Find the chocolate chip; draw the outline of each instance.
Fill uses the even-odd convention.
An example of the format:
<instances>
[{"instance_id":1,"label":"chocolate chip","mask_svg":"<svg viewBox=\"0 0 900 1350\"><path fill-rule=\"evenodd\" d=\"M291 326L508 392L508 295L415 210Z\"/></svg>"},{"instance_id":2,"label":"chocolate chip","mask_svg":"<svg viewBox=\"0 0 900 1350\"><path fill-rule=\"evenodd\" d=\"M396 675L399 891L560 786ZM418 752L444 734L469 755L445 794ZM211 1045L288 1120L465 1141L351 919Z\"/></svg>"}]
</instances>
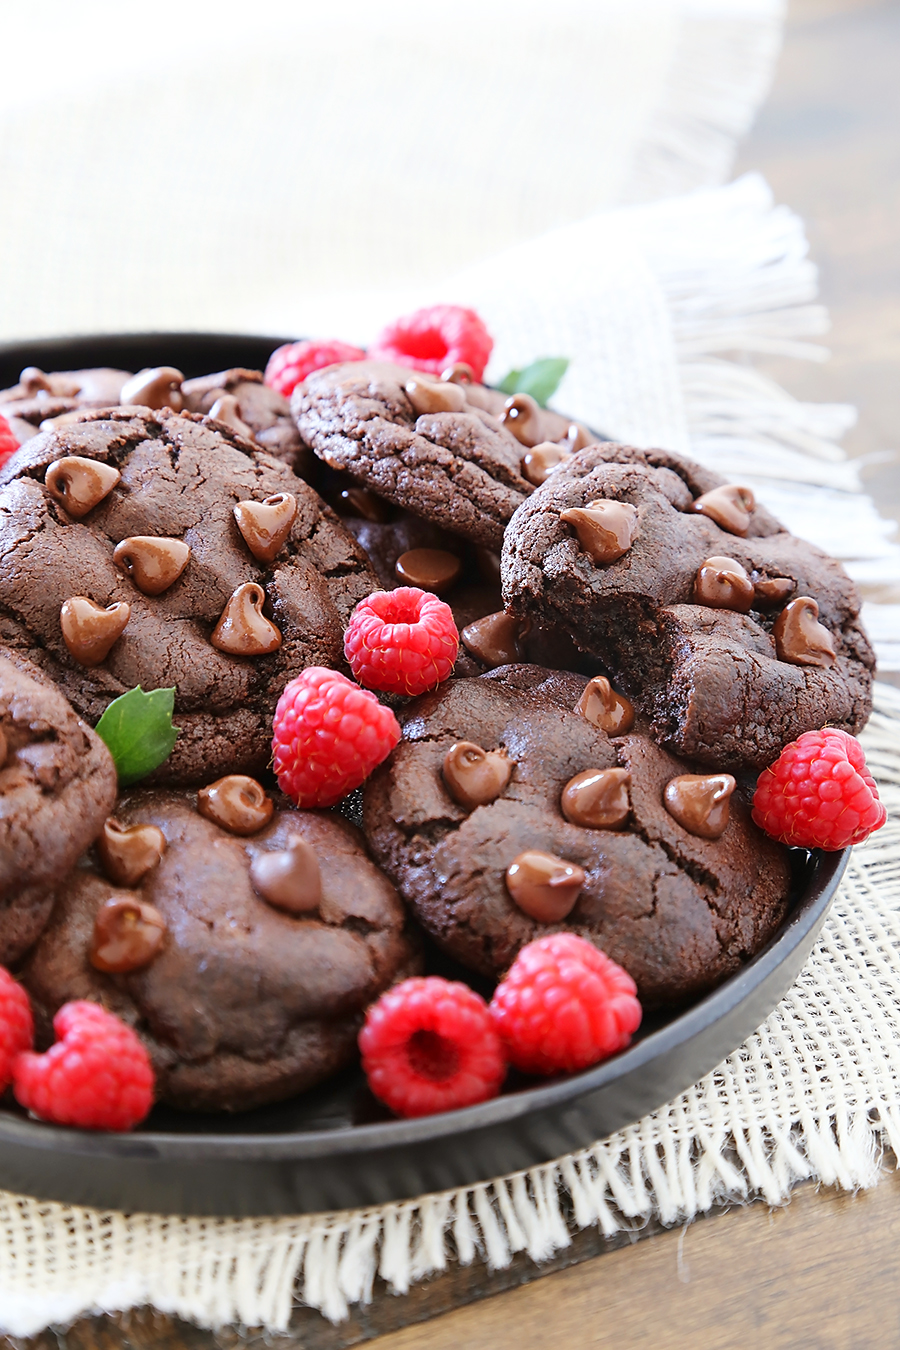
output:
<instances>
[{"instance_id":1,"label":"chocolate chip","mask_svg":"<svg viewBox=\"0 0 900 1350\"><path fill-rule=\"evenodd\" d=\"M130 577L136 586L143 594L154 596L164 593L181 576L187 566L190 556L190 547L182 541L172 538L148 536L134 536L120 541L113 553L113 562Z\"/></svg>"},{"instance_id":2,"label":"chocolate chip","mask_svg":"<svg viewBox=\"0 0 900 1350\"><path fill-rule=\"evenodd\" d=\"M475 743L465 741L454 744L446 754L442 766L442 776L448 791L453 800L468 810L493 802L505 789L511 776L513 765L504 751L486 751Z\"/></svg>"},{"instance_id":3,"label":"chocolate chip","mask_svg":"<svg viewBox=\"0 0 900 1350\"><path fill-rule=\"evenodd\" d=\"M214 420L228 427L246 440L255 442L255 435L253 429L242 419L238 400L234 395L223 393L212 405L207 415L209 419Z\"/></svg>"},{"instance_id":4,"label":"chocolate chip","mask_svg":"<svg viewBox=\"0 0 900 1350\"><path fill-rule=\"evenodd\" d=\"M742 613L748 613L754 601L754 586L744 567L737 560L722 556L714 556L707 559L699 568L694 581L693 596L695 603L710 607L726 609Z\"/></svg>"},{"instance_id":5,"label":"chocolate chip","mask_svg":"<svg viewBox=\"0 0 900 1350\"><path fill-rule=\"evenodd\" d=\"M591 444L595 443L597 438L590 433L581 423L571 422L568 427L564 445L571 455Z\"/></svg>"},{"instance_id":6,"label":"chocolate chip","mask_svg":"<svg viewBox=\"0 0 900 1350\"><path fill-rule=\"evenodd\" d=\"M783 577L767 578L754 571L751 575L755 591L754 607L765 610L775 608L785 603L793 592L795 588L795 583L792 579Z\"/></svg>"},{"instance_id":7,"label":"chocolate chip","mask_svg":"<svg viewBox=\"0 0 900 1350\"><path fill-rule=\"evenodd\" d=\"M540 486L563 461L570 457L571 452L565 444L545 441L536 445L527 451L522 460L522 476L535 486Z\"/></svg>"},{"instance_id":8,"label":"chocolate chip","mask_svg":"<svg viewBox=\"0 0 900 1350\"><path fill-rule=\"evenodd\" d=\"M387 506L384 500L368 489L359 487L341 489L339 496L340 508L343 514L358 517L374 523L385 523L388 518Z\"/></svg>"},{"instance_id":9,"label":"chocolate chip","mask_svg":"<svg viewBox=\"0 0 900 1350\"><path fill-rule=\"evenodd\" d=\"M124 826L113 817L108 817L96 842L98 854L107 877L116 884L132 887L137 885L148 872L158 865L166 850L167 844L162 830L149 823Z\"/></svg>"},{"instance_id":10,"label":"chocolate chip","mask_svg":"<svg viewBox=\"0 0 900 1350\"><path fill-rule=\"evenodd\" d=\"M322 885L320 867L316 854L310 845L299 836L293 836L284 850L258 853L251 862L250 877L257 892L265 901L274 907L293 914L307 913L317 909L322 899Z\"/></svg>"},{"instance_id":11,"label":"chocolate chip","mask_svg":"<svg viewBox=\"0 0 900 1350\"><path fill-rule=\"evenodd\" d=\"M461 412L465 406L465 393L458 383L439 382L422 375L417 375L403 384L404 391L417 414L430 414L448 411Z\"/></svg>"},{"instance_id":12,"label":"chocolate chip","mask_svg":"<svg viewBox=\"0 0 900 1350\"><path fill-rule=\"evenodd\" d=\"M535 399L526 393L517 393L506 401L500 420L521 444L529 448L537 446L543 439L539 406Z\"/></svg>"},{"instance_id":13,"label":"chocolate chip","mask_svg":"<svg viewBox=\"0 0 900 1350\"><path fill-rule=\"evenodd\" d=\"M471 654L491 668L520 661L520 643L522 628L519 620L504 611L500 611L482 618L463 628L460 635L462 643Z\"/></svg>"},{"instance_id":14,"label":"chocolate chip","mask_svg":"<svg viewBox=\"0 0 900 1350\"><path fill-rule=\"evenodd\" d=\"M509 893L520 910L541 923L557 923L565 919L574 907L585 880L584 869L553 855L534 850L524 852L515 858L506 871L506 885Z\"/></svg>"},{"instance_id":15,"label":"chocolate chip","mask_svg":"<svg viewBox=\"0 0 900 1350\"><path fill-rule=\"evenodd\" d=\"M254 582L247 582L238 587L231 596L210 638L211 646L230 655L251 656L270 654L282 646L282 636L279 630L261 611L266 596L262 586Z\"/></svg>"},{"instance_id":16,"label":"chocolate chip","mask_svg":"<svg viewBox=\"0 0 900 1350\"><path fill-rule=\"evenodd\" d=\"M157 955L164 941L167 929L166 921L157 909L132 897L116 896L106 901L96 913L89 954L90 963L98 970L109 973L124 973L145 967Z\"/></svg>"},{"instance_id":17,"label":"chocolate chip","mask_svg":"<svg viewBox=\"0 0 900 1350\"><path fill-rule=\"evenodd\" d=\"M238 528L253 557L262 562L269 563L273 561L289 537L298 510L297 499L291 492L281 492L260 501L247 500L238 502L232 511Z\"/></svg>"},{"instance_id":18,"label":"chocolate chip","mask_svg":"<svg viewBox=\"0 0 900 1350\"><path fill-rule=\"evenodd\" d=\"M474 383L474 371L468 363L457 361L443 371L441 377L442 381L463 385Z\"/></svg>"},{"instance_id":19,"label":"chocolate chip","mask_svg":"<svg viewBox=\"0 0 900 1350\"><path fill-rule=\"evenodd\" d=\"M573 526L582 549L596 563L607 563L615 561L629 550L638 532L638 516L636 508L632 504L609 500L591 501L586 508L570 508L560 513L560 520Z\"/></svg>"},{"instance_id":20,"label":"chocolate chip","mask_svg":"<svg viewBox=\"0 0 900 1350\"><path fill-rule=\"evenodd\" d=\"M560 801L562 813L570 823L587 828L617 829L624 825L631 809L628 790L631 780L630 771L620 768L599 769L588 769L571 778L563 790Z\"/></svg>"},{"instance_id":21,"label":"chocolate chip","mask_svg":"<svg viewBox=\"0 0 900 1350\"><path fill-rule=\"evenodd\" d=\"M117 602L104 609L88 597L76 596L65 600L60 611L60 625L64 642L72 658L84 667L91 668L97 666L105 659L114 644L124 631L130 618L130 605L126 602Z\"/></svg>"},{"instance_id":22,"label":"chocolate chip","mask_svg":"<svg viewBox=\"0 0 900 1350\"><path fill-rule=\"evenodd\" d=\"M224 777L198 792L197 810L201 815L232 833L239 835L249 835L263 828L271 818L274 808L273 802L266 794L261 784L249 776L235 774Z\"/></svg>"},{"instance_id":23,"label":"chocolate chip","mask_svg":"<svg viewBox=\"0 0 900 1350\"><path fill-rule=\"evenodd\" d=\"M399 580L407 585L441 594L452 587L461 573L462 565L460 558L445 550L429 548L416 548L407 551L400 555L395 564L395 572Z\"/></svg>"},{"instance_id":24,"label":"chocolate chip","mask_svg":"<svg viewBox=\"0 0 900 1350\"><path fill-rule=\"evenodd\" d=\"M120 392L119 401L121 405L135 405L156 410L166 407L180 413L184 404L181 388L184 378L183 374L175 368L163 366L141 370L124 384Z\"/></svg>"},{"instance_id":25,"label":"chocolate chip","mask_svg":"<svg viewBox=\"0 0 900 1350\"><path fill-rule=\"evenodd\" d=\"M704 514L727 532L740 536L745 536L755 507L755 496L749 488L735 485L722 485L700 496L687 508L689 512Z\"/></svg>"},{"instance_id":26,"label":"chocolate chip","mask_svg":"<svg viewBox=\"0 0 900 1350\"><path fill-rule=\"evenodd\" d=\"M596 676L589 681L575 709L588 721L612 736L626 734L633 726L635 714L633 704L623 695L614 690L606 677Z\"/></svg>"},{"instance_id":27,"label":"chocolate chip","mask_svg":"<svg viewBox=\"0 0 900 1350\"><path fill-rule=\"evenodd\" d=\"M726 773L702 775L689 774L676 777L669 781L664 790L664 804L669 814L686 830L693 835L712 840L718 839L727 827L729 819L730 797L736 786L736 778Z\"/></svg>"},{"instance_id":28,"label":"chocolate chip","mask_svg":"<svg viewBox=\"0 0 900 1350\"><path fill-rule=\"evenodd\" d=\"M837 658L832 633L818 621L819 606L811 597L798 597L787 605L777 617L772 630L779 660L795 665L825 668L831 667Z\"/></svg>"},{"instance_id":29,"label":"chocolate chip","mask_svg":"<svg viewBox=\"0 0 900 1350\"><path fill-rule=\"evenodd\" d=\"M106 497L120 481L121 475L117 469L100 461L76 456L66 456L56 461L47 468L45 476L45 485L51 497L66 509L68 515L75 519L80 519L86 515Z\"/></svg>"},{"instance_id":30,"label":"chocolate chip","mask_svg":"<svg viewBox=\"0 0 900 1350\"><path fill-rule=\"evenodd\" d=\"M19 383L26 398L36 398L42 393L52 393L52 385L46 374L37 367L30 366L22 369L19 378Z\"/></svg>"}]
</instances>

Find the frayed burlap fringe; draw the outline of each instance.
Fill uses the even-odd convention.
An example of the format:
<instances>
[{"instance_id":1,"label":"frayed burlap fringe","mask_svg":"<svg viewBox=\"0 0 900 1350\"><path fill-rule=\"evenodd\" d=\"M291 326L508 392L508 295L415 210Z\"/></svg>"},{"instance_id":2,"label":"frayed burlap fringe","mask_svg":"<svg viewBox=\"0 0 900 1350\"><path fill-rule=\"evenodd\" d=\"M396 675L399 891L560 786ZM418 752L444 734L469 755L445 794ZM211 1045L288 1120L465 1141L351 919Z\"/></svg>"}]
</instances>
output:
<instances>
[{"instance_id":1,"label":"frayed burlap fringe","mask_svg":"<svg viewBox=\"0 0 900 1350\"><path fill-rule=\"evenodd\" d=\"M798 981L762 1027L709 1076L667 1106L591 1148L529 1171L462 1190L364 1211L286 1219L226 1220L101 1213L0 1193L0 1331L23 1337L93 1310L117 1311L147 1304L210 1328L232 1323L285 1331L296 1298L337 1322L352 1303L370 1300L377 1274L397 1293L455 1261L502 1268L521 1250L539 1262L570 1243L573 1231L595 1224L608 1236L656 1218L665 1224L684 1223L719 1203L759 1198L778 1205L798 1181L812 1177L848 1189L872 1186L878 1179L882 1149L900 1147L900 692L878 685L875 714L861 740L891 816L883 831L855 852L824 931Z\"/></svg>"}]
</instances>

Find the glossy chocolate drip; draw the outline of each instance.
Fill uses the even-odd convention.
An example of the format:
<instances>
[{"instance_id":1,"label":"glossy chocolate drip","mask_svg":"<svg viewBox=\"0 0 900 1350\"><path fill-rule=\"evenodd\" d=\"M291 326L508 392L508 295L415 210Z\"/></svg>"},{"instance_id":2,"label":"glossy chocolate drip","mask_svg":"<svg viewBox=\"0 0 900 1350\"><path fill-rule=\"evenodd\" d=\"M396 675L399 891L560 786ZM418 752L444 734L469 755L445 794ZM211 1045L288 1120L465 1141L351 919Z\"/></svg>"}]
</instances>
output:
<instances>
[{"instance_id":1,"label":"glossy chocolate drip","mask_svg":"<svg viewBox=\"0 0 900 1350\"><path fill-rule=\"evenodd\" d=\"M539 405L533 397L525 393L519 393L510 397L506 402L500 420L522 445L528 448L536 447L544 438L542 430L542 421Z\"/></svg>"},{"instance_id":2,"label":"glossy chocolate drip","mask_svg":"<svg viewBox=\"0 0 900 1350\"><path fill-rule=\"evenodd\" d=\"M726 773L705 775L695 774L681 775L669 781L664 790L664 803L667 811L683 828L693 835L712 840L719 839L729 823L730 797L736 786L736 778Z\"/></svg>"},{"instance_id":3,"label":"glossy chocolate drip","mask_svg":"<svg viewBox=\"0 0 900 1350\"><path fill-rule=\"evenodd\" d=\"M518 619L503 610L476 621L465 627L460 634L462 643L473 656L491 668L519 661L522 626Z\"/></svg>"},{"instance_id":4,"label":"glossy chocolate drip","mask_svg":"<svg viewBox=\"0 0 900 1350\"><path fill-rule=\"evenodd\" d=\"M442 372L441 381L458 384L463 386L474 383L474 369L466 362L455 362Z\"/></svg>"},{"instance_id":5,"label":"glossy chocolate drip","mask_svg":"<svg viewBox=\"0 0 900 1350\"><path fill-rule=\"evenodd\" d=\"M224 777L198 792L197 809L201 815L236 835L250 835L263 828L271 818L274 808L273 802L266 794L261 784L251 777L236 774Z\"/></svg>"},{"instance_id":6,"label":"glossy chocolate drip","mask_svg":"<svg viewBox=\"0 0 900 1350\"><path fill-rule=\"evenodd\" d=\"M593 769L583 771L569 780L562 792L560 801L562 813L569 822L586 828L619 829L625 824L630 811L629 788L631 780L630 772L621 768Z\"/></svg>"},{"instance_id":7,"label":"glossy chocolate drip","mask_svg":"<svg viewBox=\"0 0 900 1350\"><path fill-rule=\"evenodd\" d=\"M106 497L120 481L121 475L117 469L100 461L76 456L66 456L56 461L47 468L45 476L45 485L51 497L65 509L68 515L75 519L80 519L86 515Z\"/></svg>"},{"instance_id":8,"label":"glossy chocolate drip","mask_svg":"<svg viewBox=\"0 0 900 1350\"><path fill-rule=\"evenodd\" d=\"M389 517L386 502L376 494L365 488L359 487L341 489L339 497L340 509L343 514L354 516L375 523L385 523Z\"/></svg>"},{"instance_id":9,"label":"glossy chocolate drip","mask_svg":"<svg viewBox=\"0 0 900 1350\"><path fill-rule=\"evenodd\" d=\"M630 548L638 532L638 512L632 504L610 500L597 500L590 502L586 508L571 508L560 513L560 520L573 526L582 549L596 563L610 563L623 556Z\"/></svg>"},{"instance_id":10,"label":"glossy chocolate drip","mask_svg":"<svg viewBox=\"0 0 900 1350\"><path fill-rule=\"evenodd\" d=\"M234 517L240 532L251 553L258 561L269 563L273 561L289 536L298 511L297 499L292 493L282 492L271 496L260 502L249 500L239 502L233 509Z\"/></svg>"},{"instance_id":11,"label":"glossy chocolate drip","mask_svg":"<svg viewBox=\"0 0 900 1350\"><path fill-rule=\"evenodd\" d=\"M462 563L459 557L445 550L428 548L416 548L402 553L395 563L395 573L403 584L440 594L450 589L459 578L462 568Z\"/></svg>"},{"instance_id":12,"label":"glossy chocolate drip","mask_svg":"<svg viewBox=\"0 0 900 1350\"><path fill-rule=\"evenodd\" d=\"M536 486L540 486L560 464L570 457L571 453L565 443L543 441L527 451L522 460L522 475L529 482Z\"/></svg>"},{"instance_id":13,"label":"glossy chocolate drip","mask_svg":"<svg viewBox=\"0 0 900 1350\"><path fill-rule=\"evenodd\" d=\"M164 593L181 576L188 564L191 550L185 542L172 538L145 536L134 536L121 541L114 550L113 559L116 565L130 577L136 586L143 594L154 596Z\"/></svg>"},{"instance_id":14,"label":"glossy chocolate drip","mask_svg":"<svg viewBox=\"0 0 900 1350\"><path fill-rule=\"evenodd\" d=\"M506 884L508 891L518 908L535 920L544 923L557 923L566 918L574 907L585 880L585 874L582 868L556 856L539 851L526 851L516 857L506 870Z\"/></svg>"},{"instance_id":15,"label":"glossy chocolate drip","mask_svg":"<svg viewBox=\"0 0 900 1350\"><path fill-rule=\"evenodd\" d=\"M818 621L819 606L811 597L798 597L787 605L777 617L772 630L778 659L791 664L824 668L831 667L837 658L832 633Z\"/></svg>"},{"instance_id":16,"label":"glossy chocolate drip","mask_svg":"<svg viewBox=\"0 0 900 1350\"><path fill-rule=\"evenodd\" d=\"M122 405L135 405L157 410L167 407L176 412L182 411L184 403L181 388L184 378L183 374L175 368L163 366L155 368L147 368L137 373L122 386L119 401Z\"/></svg>"},{"instance_id":17,"label":"glossy chocolate drip","mask_svg":"<svg viewBox=\"0 0 900 1350\"><path fill-rule=\"evenodd\" d=\"M754 600L754 586L744 567L737 560L722 556L714 556L707 559L698 570L694 581L693 596L695 603L714 608L726 609L748 614Z\"/></svg>"},{"instance_id":18,"label":"glossy chocolate drip","mask_svg":"<svg viewBox=\"0 0 900 1350\"><path fill-rule=\"evenodd\" d=\"M265 901L274 907L292 914L308 913L317 909L322 899L322 885L320 868L317 856L311 846L299 836L294 836L283 850L258 854L250 865L250 877L256 891Z\"/></svg>"},{"instance_id":19,"label":"glossy chocolate drip","mask_svg":"<svg viewBox=\"0 0 900 1350\"><path fill-rule=\"evenodd\" d=\"M746 535L755 506L755 496L749 488L735 485L722 485L700 496L687 508L689 512L704 514L726 531L742 537Z\"/></svg>"},{"instance_id":20,"label":"glossy chocolate drip","mask_svg":"<svg viewBox=\"0 0 900 1350\"><path fill-rule=\"evenodd\" d=\"M254 582L248 582L238 587L231 596L210 638L211 644L218 650L231 655L242 656L255 656L269 654L279 649L282 644L282 636L279 630L261 611L266 596L262 586Z\"/></svg>"},{"instance_id":21,"label":"glossy chocolate drip","mask_svg":"<svg viewBox=\"0 0 900 1350\"><path fill-rule=\"evenodd\" d=\"M238 400L234 395L225 393L220 396L212 405L207 415L210 419L215 420L228 427L248 441L255 441L255 436L253 430L242 418Z\"/></svg>"},{"instance_id":22,"label":"glossy chocolate drip","mask_svg":"<svg viewBox=\"0 0 900 1350\"><path fill-rule=\"evenodd\" d=\"M445 756L442 767L442 776L448 792L456 803L468 810L493 802L505 789L509 781L514 767L504 751L487 751L473 742L460 742L453 745Z\"/></svg>"},{"instance_id":23,"label":"glossy chocolate drip","mask_svg":"<svg viewBox=\"0 0 900 1350\"><path fill-rule=\"evenodd\" d=\"M606 677L598 676L589 681L576 707L576 711L592 724L612 736L626 734L633 726L635 714L633 704L623 695L614 690Z\"/></svg>"},{"instance_id":24,"label":"glossy chocolate drip","mask_svg":"<svg viewBox=\"0 0 900 1350\"><path fill-rule=\"evenodd\" d=\"M131 887L136 886L147 873L158 865L165 852L167 844L162 830L151 824L136 824L126 827L113 817L108 817L96 842L97 851L106 876L115 884Z\"/></svg>"},{"instance_id":25,"label":"glossy chocolate drip","mask_svg":"<svg viewBox=\"0 0 900 1350\"><path fill-rule=\"evenodd\" d=\"M458 383L433 380L424 375L417 375L405 382L404 391L415 412L420 415L444 412L461 412L465 406L465 393Z\"/></svg>"},{"instance_id":26,"label":"glossy chocolate drip","mask_svg":"<svg viewBox=\"0 0 900 1350\"><path fill-rule=\"evenodd\" d=\"M60 611L60 625L64 642L72 658L83 666L90 668L99 665L106 657L114 644L126 628L130 615L130 605L126 602L117 602L104 609L88 597L76 596L64 601Z\"/></svg>"},{"instance_id":27,"label":"glossy chocolate drip","mask_svg":"<svg viewBox=\"0 0 900 1350\"><path fill-rule=\"evenodd\" d=\"M109 973L125 973L142 968L150 963L162 947L167 929L166 921L156 908L131 896L114 896L105 902L96 913L89 954L90 963L98 970Z\"/></svg>"},{"instance_id":28,"label":"glossy chocolate drip","mask_svg":"<svg viewBox=\"0 0 900 1350\"><path fill-rule=\"evenodd\" d=\"M784 604L795 590L796 585L793 579L781 577L767 578L754 571L751 575L755 592L754 608L765 610L776 608Z\"/></svg>"}]
</instances>

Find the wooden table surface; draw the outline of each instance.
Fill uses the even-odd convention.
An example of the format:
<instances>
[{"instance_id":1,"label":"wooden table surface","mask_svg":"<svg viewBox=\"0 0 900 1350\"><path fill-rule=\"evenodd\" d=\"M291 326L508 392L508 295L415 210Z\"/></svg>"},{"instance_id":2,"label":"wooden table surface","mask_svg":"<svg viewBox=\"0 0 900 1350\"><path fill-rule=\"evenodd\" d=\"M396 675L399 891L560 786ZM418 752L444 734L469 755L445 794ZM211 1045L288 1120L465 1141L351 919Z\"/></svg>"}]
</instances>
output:
<instances>
[{"instance_id":1,"label":"wooden table surface","mask_svg":"<svg viewBox=\"0 0 900 1350\"><path fill-rule=\"evenodd\" d=\"M628 1350L739 1350L758 1345L774 1350L877 1350L900 1347L900 1178L891 1174L874 1191L853 1197L810 1185L797 1188L788 1207L771 1213L763 1203L732 1209L667 1232L652 1224L641 1234L605 1243L593 1229L582 1234L548 1268L519 1257L507 1271L488 1276L482 1265L450 1271L398 1299L380 1290L373 1305L334 1329L313 1311L300 1310L290 1337L272 1339L226 1331L214 1335L146 1310L119 1318L85 1318L64 1334L48 1332L33 1343L36 1350L238 1350L244 1348L336 1350L368 1340L376 1350L481 1350L613 1346ZM779 198L804 216L833 322L830 364L770 363L770 371L802 399L856 403L861 420L847 442L851 454L869 457L865 481L885 512L900 517L900 480L894 448L900 445L900 3L896 0L792 0L783 56L770 99L739 157L738 170L760 168Z\"/></svg>"}]
</instances>

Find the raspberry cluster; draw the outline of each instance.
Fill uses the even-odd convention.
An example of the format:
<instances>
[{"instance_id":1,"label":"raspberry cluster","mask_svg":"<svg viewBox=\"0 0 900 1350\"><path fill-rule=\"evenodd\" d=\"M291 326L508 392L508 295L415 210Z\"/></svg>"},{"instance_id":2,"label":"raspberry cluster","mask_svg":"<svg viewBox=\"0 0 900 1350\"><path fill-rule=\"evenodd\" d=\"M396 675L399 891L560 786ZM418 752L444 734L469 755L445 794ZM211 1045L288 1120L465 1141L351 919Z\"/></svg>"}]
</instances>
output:
<instances>
[{"instance_id":1,"label":"raspberry cluster","mask_svg":"<svg viewBox=\"0 0 900 1350\"><path fill-rule=\"evenodd\" d=\"M394 590L374 592L356 606L345 634L344 645L345 655L355 677L367 689L413 696L431 690L450 676L459 651L459 636L450 607L434 595L414 587L400 587Z\"/></svg>"},{"instance_id":2,"label":"raspberry cluster","mask_svg":"<svg viewBox=\"0 0 900 1350\"><path fill-rule=\"evenodd\" d=\"M753 819L766 833L788 845L834 851L862 842L886 821L886 807L879 801L876 783L868 771L863 751L857 739L842 730L829 728L805 733L786 747L777 761L760 774L753 800Z\"/></svg>"},{"instance_id":3,"label":"raspberry cluster","mask_svg":"<svg viewBox=\"0 0 900 1350\"><path fill-rule=\"evenodd\" d=\"M471 368L475 382L481 382L494 342L476 311L455 305L433 305L398 319L383 329L371 347L369 354L372 358L394 362L439 376L455 363L467 363Z\"/></svg>"},{"instance_id":4,"label":"raspberry cluster","mask_svg":"<svg viewBox=\"0 0 900 1350\"><path fill-rule=\"evenodd\" d=\"M296 386L316 370L334 364L365 359L366 351L339 340L305 340L279 346L270 356L264 375L264 383L287 397L291 395Z\"/></svg>"},{"instance_id":5,"label":"raspberry cluster","mask_svg":"<svg viewBox=\"0 0 900 1350\"><path fill-rule=\"evenodd\" d=\"M3 467L6 462L19 448L19 443L6 419L0 414L0 467Z\"/></svg>"}]
</instances>

